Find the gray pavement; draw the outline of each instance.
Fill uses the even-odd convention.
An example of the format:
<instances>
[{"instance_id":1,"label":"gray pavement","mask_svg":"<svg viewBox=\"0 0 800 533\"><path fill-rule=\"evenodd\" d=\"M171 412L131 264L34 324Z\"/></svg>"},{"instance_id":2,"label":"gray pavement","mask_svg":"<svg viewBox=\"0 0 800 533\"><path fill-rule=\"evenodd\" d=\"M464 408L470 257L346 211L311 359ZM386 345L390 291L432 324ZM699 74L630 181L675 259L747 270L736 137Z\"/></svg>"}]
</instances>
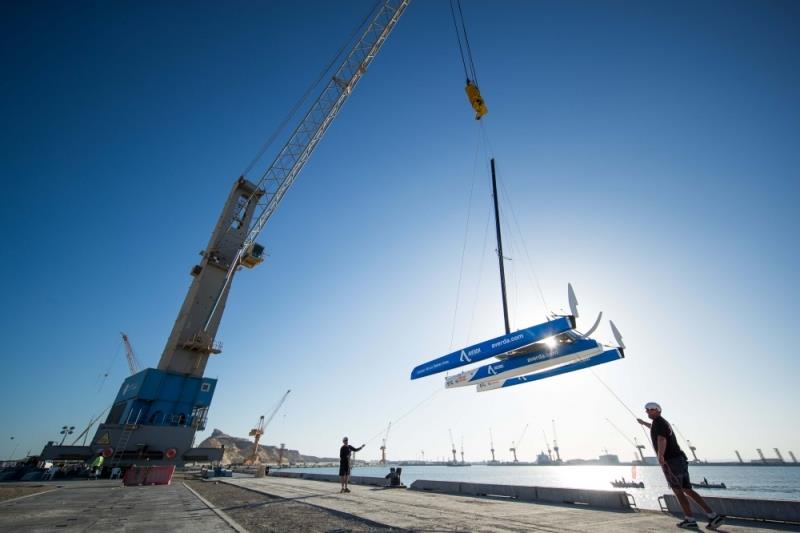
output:
<instances>
[{"instance_id":1,"label":"gray pavement","mask_svg":"<svg viewBox=\"0 0 800 533\"><path fill-rule=\"evenodd\" d=\"M124 487L117 481L52 483L53 491L0 503L0 531L42 532L57 531L90 531L94 533L105 531L140 532L167 531L201 533L223 532L230 533L232 528L215 514L200 500L178 481L168 486Z\"/></svg>"},{"instance_id":2,"label":"gray pavement","mask_svg":"<svg viewBox=\"0 0 800 533\"><path fill-rule=\"evenodd\" d=\"M677 531L675 517L656 512L617 512L566 505L549 505L494 498L478 498L396 489L382 489L373 487L350 485L350 494L339 494L339 483L334 483L287 478L268 477L245 479L219 478L220 481L270 495L289 499L348 514L389 526L415 531L523 532L536 531L563 532L648 532ZM732 533L764 531L761 526L737 524L725 524L720 530Z\"/></svg>"}]
</instances>

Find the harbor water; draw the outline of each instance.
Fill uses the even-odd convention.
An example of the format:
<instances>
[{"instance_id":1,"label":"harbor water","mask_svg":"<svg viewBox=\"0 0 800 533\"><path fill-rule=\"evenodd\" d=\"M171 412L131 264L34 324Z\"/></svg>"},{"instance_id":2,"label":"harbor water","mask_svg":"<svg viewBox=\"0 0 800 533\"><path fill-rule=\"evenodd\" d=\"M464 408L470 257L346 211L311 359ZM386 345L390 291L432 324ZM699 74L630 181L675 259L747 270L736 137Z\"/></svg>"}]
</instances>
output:
<instances>
[{"instance_id":1,"label":"harbor water","mask_svg":"<svg viewBox=\"0 0 800 533\"><path fill-rule=\"evenodd\" d=\"M496 466L476 465L461 467L427 466L403 466L402 481L406 486L418 479L551 487L558 487L612 490L611 481L624 477L627 481L633 479L633 468L629 466L564 465L560 466ZM757 467L753 466L714 466L690 465L690 476L693 483L702 482L704 476L711 483L724 483L728 489L696 489L700 494L710 496L790 500L800 501L800 468L784 466ZM644 482L645 489L623 489L634 497L638 507L645 509L659 509L658 497L670 491L659 466L635 466L636 480ZM352 475L384 477L392 463L385 466L353 467ZM334 467L318 468L290 468L282 470L287 471L332 474L338 474L338 468Z\"/></svg>"}]
</instances>

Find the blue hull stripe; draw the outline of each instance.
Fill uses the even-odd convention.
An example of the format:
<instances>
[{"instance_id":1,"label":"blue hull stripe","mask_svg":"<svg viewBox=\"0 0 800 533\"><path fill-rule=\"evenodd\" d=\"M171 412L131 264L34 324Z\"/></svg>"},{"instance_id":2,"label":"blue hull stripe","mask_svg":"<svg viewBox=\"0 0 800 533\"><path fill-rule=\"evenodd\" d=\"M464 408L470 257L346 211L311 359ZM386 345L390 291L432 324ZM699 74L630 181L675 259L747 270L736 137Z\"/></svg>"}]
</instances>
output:
<instances>
[{"instance_id":1,"label":"blue hull stripe","mask_svg":"<svg viewBox=\"0 0 800 533\"><path fill-rule=\"evenodd\" d=\"M602 347L596 340L585 338L580 338L574 342L567 344L561 344L550 350L510 358L505 360L462 372L456 375L450 376L445 379L447 388L463 386L511 378L531 372L597 355L602 353Z\"/></svg>"},{"instance_id":2,"label":"blue hull stripe","mask_svg":"<svg viewBox=\"0 0 800 533\"><path fill-rule=\"evenodd\" d=\"M412 370L411 375L412 380L457 368L478 361L503 354L565 332L574 328L574 316L559 317L559 318L467 347L460 350L419 365Z\"/></svg>"},{"instance_id":3,"label":"blue hull stripe","mask_svg":"<svg viewBox=\"0 0 800 533\"><path fill-rule=\"evenodd\" d=\"M570 363L551 369L540 372L498 381L487 382L480 384L476 387L479 392L528 383L583 369L618 360L624 357L622 350L618 349L611 349L600 354L583 360Z\"/></svg>"}]
</instances>

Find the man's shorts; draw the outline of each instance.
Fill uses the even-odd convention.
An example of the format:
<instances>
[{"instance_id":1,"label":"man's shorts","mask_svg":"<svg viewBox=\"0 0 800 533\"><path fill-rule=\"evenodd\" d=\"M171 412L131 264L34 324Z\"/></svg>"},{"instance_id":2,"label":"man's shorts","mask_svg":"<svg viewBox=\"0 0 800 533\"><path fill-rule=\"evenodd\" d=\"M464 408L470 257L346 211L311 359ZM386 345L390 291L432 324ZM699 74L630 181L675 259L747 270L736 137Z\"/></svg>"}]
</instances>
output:
<instances>
[{"instance_id":1,"label":"man's shorts","mask_svg":"<svg viewBox=\"0 0 800 533\"><path fill-rule=\"evenodd\" d=\"M692 489L688 469L688 462L684 456L679 456L667 460L665 465L662 466L667 481L670 488L688 489Z\"/></svg>"},{"instance_id":2,"label":"man's shorts","mask_svg":"<svg viewBox=\"0 0 800 533\"><path fill-rule=\"evenodd\" d=\"M339 476L344 476L349 475L349 461L341 461L340 463L339 472Z\"/></svg>"}]
</instances>

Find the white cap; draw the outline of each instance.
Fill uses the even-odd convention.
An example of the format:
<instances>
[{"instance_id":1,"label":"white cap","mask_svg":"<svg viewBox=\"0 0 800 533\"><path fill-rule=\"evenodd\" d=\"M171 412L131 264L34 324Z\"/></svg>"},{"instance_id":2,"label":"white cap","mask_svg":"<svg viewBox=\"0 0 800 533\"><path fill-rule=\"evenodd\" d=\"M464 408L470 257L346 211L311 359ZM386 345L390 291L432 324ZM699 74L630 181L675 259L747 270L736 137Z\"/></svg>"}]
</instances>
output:
<instances>
[{"instance_id":1,"label":"white cap","mask_svg":"<svg viewBox=\"0 0 800 533\"><path fill-rule=\"evenodd\" d=\"M655 409L659 411L660 412L662 411L661 407L658 403L654 402L649 402L645 405L645 409Z\"/></svg>"}]
</instances>

